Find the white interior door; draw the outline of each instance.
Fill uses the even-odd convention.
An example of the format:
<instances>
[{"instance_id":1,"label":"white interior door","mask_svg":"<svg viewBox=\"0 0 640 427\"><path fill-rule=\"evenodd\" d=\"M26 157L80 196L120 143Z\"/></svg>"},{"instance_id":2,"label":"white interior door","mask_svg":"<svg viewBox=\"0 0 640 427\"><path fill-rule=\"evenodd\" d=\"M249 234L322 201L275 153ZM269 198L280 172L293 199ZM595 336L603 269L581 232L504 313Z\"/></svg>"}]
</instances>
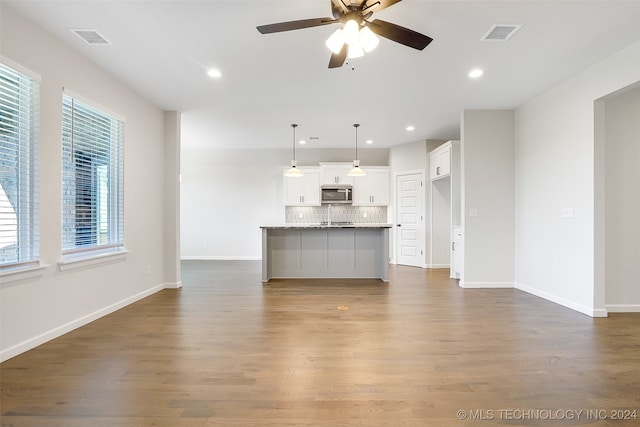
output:
<instances>
[{"instance_id":1,"label":"white interior door","mask_svg":"<svg viewBox=\"0 0 640 427\"><path fill-rule=\"evenodd\" d=\"M396 231L396 262L399 264L419 267L423 267L424 263L424 232L423 173L413 173L409 174L396 176L396 221L395 225Z\"/></svg>"}]
</instances>

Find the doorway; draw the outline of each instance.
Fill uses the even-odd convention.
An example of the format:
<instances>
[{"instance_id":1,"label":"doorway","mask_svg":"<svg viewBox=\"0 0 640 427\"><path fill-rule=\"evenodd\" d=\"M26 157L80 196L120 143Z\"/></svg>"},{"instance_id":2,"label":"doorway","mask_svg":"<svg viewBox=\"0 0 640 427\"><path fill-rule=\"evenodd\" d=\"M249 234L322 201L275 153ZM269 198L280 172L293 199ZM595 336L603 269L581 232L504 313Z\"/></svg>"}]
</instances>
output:
<instances>
[{"instance_id":1,"label":"doorway","mask_svg":"<svg viewBox=\"0 0 640 427\"><path fill-rule=\"evenodd\" d=\"M396 213L395 217L396 241L395 251L397 264L419 267L424 267L424 243L425 239L424 220L424 172L403 172L396 175L395 189L396 201L395 199Z\"/></svg>"},{"instance_id":2,"label":"doorway","mask_svg":"<svg viewBox=\"0 0 640 427\"><path fill-rule=\"evenodd\" d=\"M599 146L600 162L600 183L602 187L596 188L597 213L600 214L601 240L596 245L596 250L602 251L600 261L601 275L596 280L596 287L601 286L600 295L604 297L604 306L607 312L640 312L640 296L637 285L640 274L640 250L638 244L640 237L640 174L638 166L640 162L640 126L638 119L640 112L640 83L615 93L596 104L601 126L599 135L602 139ZM596 225L596 237L599 230Z\"/></svg>"}]
</instances>

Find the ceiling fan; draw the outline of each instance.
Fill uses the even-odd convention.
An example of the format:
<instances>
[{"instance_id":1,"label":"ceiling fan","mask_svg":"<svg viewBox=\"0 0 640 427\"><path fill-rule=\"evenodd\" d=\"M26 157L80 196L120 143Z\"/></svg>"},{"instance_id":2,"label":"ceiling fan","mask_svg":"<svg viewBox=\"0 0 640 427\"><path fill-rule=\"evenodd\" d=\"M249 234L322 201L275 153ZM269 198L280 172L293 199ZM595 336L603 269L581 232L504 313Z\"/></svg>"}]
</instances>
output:
<instances>
[{"instance_id":1,"label":"ceiling fan","mask_svg":"<svg viewBox=\"0 0 640 427\"><path fill-rule=\"evenodd\" d=\"M377 35L418 50L422 50L434 39L417 32L380 19L368 20L374 13L396 4L402 0L365 0L361 1L343 0L330 0L333 18L316 18L284 22L257 26L257 30L262 34L266 34L341 23L342 27L332 34L326 42L332 53L329 63L329 68L338 68L344 64L347 58L356 58L374 49L379 42Z\"/></svg>"}]
</instances>

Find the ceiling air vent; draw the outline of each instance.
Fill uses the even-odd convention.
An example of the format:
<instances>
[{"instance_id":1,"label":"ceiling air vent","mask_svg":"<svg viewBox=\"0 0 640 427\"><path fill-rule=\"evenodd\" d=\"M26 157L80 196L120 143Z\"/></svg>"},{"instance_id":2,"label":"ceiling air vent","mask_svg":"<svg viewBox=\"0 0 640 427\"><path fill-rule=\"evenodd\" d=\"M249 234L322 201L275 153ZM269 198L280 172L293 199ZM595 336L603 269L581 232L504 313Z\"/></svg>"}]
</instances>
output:
<instances>
[{"instance_id":1,"label":"ceiling air vent","mask_svg":"<svg viewBox=\"0 0 640 427\"><path fill-rule=\"evenodd\" d=\"M113 44L100 34L97 30L89 29L71 29L70 31L72 32L85 41L88 45L110 45Z\"/></svg>"},{"instance_id":2,"label":"ceiling air vent","mask_svg":"<svg viewBox=\"0 0 640 427\"><path fill-rule=\"evenodd\" d=\"M522 25L498 24L494 24L489 30L481 39L481 41L505 41L512 37L513 35Z\"/></svg>"}]
</instances>

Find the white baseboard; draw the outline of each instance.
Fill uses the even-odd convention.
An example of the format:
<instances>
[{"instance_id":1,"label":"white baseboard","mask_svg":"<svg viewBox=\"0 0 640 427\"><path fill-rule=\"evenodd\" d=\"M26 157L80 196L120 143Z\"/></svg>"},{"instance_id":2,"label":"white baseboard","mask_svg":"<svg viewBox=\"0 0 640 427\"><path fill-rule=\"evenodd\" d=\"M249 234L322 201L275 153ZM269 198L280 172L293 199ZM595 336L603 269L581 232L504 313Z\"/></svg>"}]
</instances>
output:
<instances>
[{"instance_id":1,"label":"white baseboard","mask_svg":"<svg viewBox=\"0 0 640 427\"><path fill-rule=\"evenodd\" d=\"M216 260L247 261L245 260L254 261L259 261L263 258L259 257L239 256L181 256L181 260L189 261L194 260L198 261L199 260L203 260L207 261L212 260Z\"/></svg>"},{"instance_id":2,"label":"white baseboard","mask_svg":"<svg viewBox=\"0 0 640 427\"><path fill-rule=\"evenodd\" d=\"M155 293L165 288L165 285L159 285L113 304L77 319L55 328L1 351L0 352L0 363L9 359L74 330L107 315Z\"/></svg>"},{"instance_id":3,"label":"white baseboard","mask_svg":"<svg viewBox=\"0 0 640 427\"><path fill-rule=\"evenodd\" d=\"M423 268L433 269L437 269L450 268L450 265L448 264L425 264L425 267Z\"/></svg>"},{"instance_id":4,"label":"white baseboard","mask_svg":"<svg viewBox=\"0 0 640 427\"><path fill-rule=\"evenodd\" d=\"M621 313L625 312L634 313L640 312L640 304L605 304L605 308L608 312L617 313Z\"/></svg>"},{"instance_id":5,"label":"white baseboard","mask_svg":"<svg viewBox=\"0 0 640 427\"><path fill-rule=\"evenodd\" d=\"M606 308L602 309L593 309L591 312L591 314L585 313L592 317L608 317L608 312Z\"/></svg>"},{"instance_id":6,"label":"white baseboard","mask_svg":"<svg viewBox=\"0 0 640 427\"><path fill-rule=\"evenodd\" d=\"M178 289L182 287L182 281L178 281L180 282L166 282L162 285L166 289Z\"/></svg>"},{"instance_id":7,"label":"white baseboard","mask_svg":"<svg viewBox=\"0 0 640 427\"><path fill-rule=\"evenodd\" d=\"M591 317L607 317L608 313L607 309L597 309L585 306L555 295L524 285L516 283L515 288L539 297L558 304Z\"/></svg>"},{"instance_id":8,"label":"white baseboard","mask_svg":"<svg viewBox=\"0 0 640 427\"><path fill-rule=\"evenodd\" d=\"M503 288L514 288L514 283L510 282L468 282L460 279L459 286L463 288L475 289L494 288L502 289Z\"/></svg>"}]
</instances>

